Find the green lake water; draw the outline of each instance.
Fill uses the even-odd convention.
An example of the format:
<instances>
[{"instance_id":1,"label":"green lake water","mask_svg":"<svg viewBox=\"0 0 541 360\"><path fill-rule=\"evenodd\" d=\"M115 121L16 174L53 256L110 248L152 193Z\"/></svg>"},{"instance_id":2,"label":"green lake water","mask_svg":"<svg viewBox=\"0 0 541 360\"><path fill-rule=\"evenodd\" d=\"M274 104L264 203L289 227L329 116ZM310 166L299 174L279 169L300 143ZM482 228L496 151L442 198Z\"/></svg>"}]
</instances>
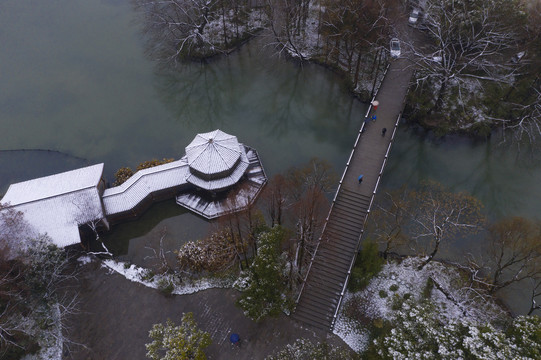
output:
<instances>
[{"instance_id":1,"label":"green lake water","mask_svg":"<svg viewBox=\"0 0 541 360\"><path fill-rule=\"evenodd\" d=\"M6 0L0 4L0 122L0 193L5 192L10 183L101 162L105 162L105 176L111 183L116 169L122 166L135 167L139 162L154 158L181 158L184 154L184 148L198 132L206 132L217 128L237 136L240 141L257 148L268 176L307 162L312 156L326 159L340 175L350 152L366 107L348 93L339 77L324 68L310 64L301 65L277 58L254 42L229 56L214 60L207 64L190 64L174 72L161 71L146 55L139 18L127 0L52 0L48 1ZM460 138L434 141L403 126L399 130L383 180L381 191L406 184L415 185L424 179L435 179L457 191L468 190L481 199L491 217L510 215L538 216L540 209L541 164L535 161L517 161L516 150L496 145L496 141L474 143ZM175 247L185 241L205 236L210 228L207 222L177 207L170 201L153 206L139 221L118 225L108 236L108 243L117 253L140 263L150 254L145 247L157 238L161 229L167 229L169 246ZM460 244L459 249L466 248L476 244Z\"/></svg>"}]
</instances>

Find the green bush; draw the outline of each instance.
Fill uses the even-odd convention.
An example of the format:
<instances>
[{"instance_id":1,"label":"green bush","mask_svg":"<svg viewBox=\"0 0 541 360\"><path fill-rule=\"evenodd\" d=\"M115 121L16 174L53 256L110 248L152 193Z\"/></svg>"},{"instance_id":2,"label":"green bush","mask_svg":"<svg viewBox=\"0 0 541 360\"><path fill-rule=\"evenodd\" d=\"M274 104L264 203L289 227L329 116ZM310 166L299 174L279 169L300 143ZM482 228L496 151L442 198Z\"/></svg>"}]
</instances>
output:
<instances>
[{"instance_id":1,"label":"green bush","mask_svg":"<svg viewBox=\"0 0 541 360\"><path fill-rule=\"evenodd\" d=\"M199 329L193 317L193 312L183 314L181 325L177 326L170 320L168 319L165 325L160 323L154 324L148 335L153 341L145 345L147 352L146 357L153 360L173 359L180 360L187 360L194 359L203 360L207 358L204 351L211 343L211 338L209 333Z\"/></svg>"},{"instance_id":2,"label":"green bush","mask_svg":"<svg viewBox=\"0 0 541 360\"><path fill-rule=\"evenodd\" d=\"M25 358L29 358L28 355L32 355L37 353L40 349L40 347L36 340L32 338L32 337L21 332L11 332L11 340L17 345L7 344L3 344L0 350L0 360L15 360Z\"/></svg>"},{"instance_id":3,"label":"green bush","mask_svg":"<svg viewBox=\"0 0 541 360\"><path fill-rule=\"evenodd\" d=\"M132 176L133 176L133 171L131 168L127 167L121 167L115 174L115 181L112 186L118 186L125 182L126 181Z\"/></svg>"},{"instance_id":4,"label":"green bush","mask_svg":"<svg viewBox=\"0 0 541 360\"><path fill-rule=\"evenodd\" d=\"M148 269L146 269L139 274L141 275L139 275L142 281L153 281L155 274L152 270Z\"/></svg>"},{"instance_id":5,"label":"green bush","mask_svg":"<svg viewBox=\"0 0 541 360\"><path fill-rule=\"evenodd\" d=\"M237 303L244 311L246 315L256 321L260 320L267 316L277 316L284 310L289 308L292 304L287 297L287 279L283 273L285 265L284 261L280 256L280 246L283 242L287 233L281 226L275 226L270 231L262 233L258 236L258 251L248 272L249 280L249 284L244 291Z\"/></svg>"},{"instance_id":6,"label":"green bush","mask_svg":"<svg viewBox=\"0 0 541 360\"><path fill-rule=\"evenodd\" d=\"M380 290L379 293L380 298L386 298L388 295L386 291L384 290Z\"/></svg>"},{"instance_id":7,"label":"green bush","mask_svg":"<svg viewBox=\"0 0 541 360\"><path fill-rule=\"evenodd\" d=\"M112 186L118 186L122 184L135 174L130 167L121 167L115 174L115 180ZM175 160L171 158L169 159L165 158L161 160L155 159L144 161L137 166L136 171L137 171L172 162Z\"/></svg>"},{"instance_id":8,"label":"green bush","mask_svg":"<svg viewBox=\"0 0 541 360\"><path fill-rule=\"evenodd\" d=\"M475 136L485 138L491 135L492 130L489 124L485 122L476 122L472 125L471 130Z\"/></svg>"},{"instance_id":9,"label":"green bush","mask_svg":"<svg viewBox=\"0 0 541 360\"><path fill-rule=\"evenodd\" d=\"M168 163L172 162L175 160L172 158L164 158L161 160L154 159L145 161L139 164L136 169L137 171L145 169L150 168Z\"/></svg>"},{"instance_id":10,"label":"green bush","mask_svg":"<svg viewBox=\"0 0 541 360\"><path fill-rule=\"evenodd\" d=\"M369 240L365 241L362 249L357 256L348 286L350 291L355 292L362 290L369 284L370 280L380 272L382 268L384 260L379 255L379 250L377 244Z\"/></svg>"},{"instance_id":11,"label":"green bush","mask_svg":"<svg viewBox=\"0 0 541 360\"><path fill-rule=\"evenodd\" d=\"M394 285L391 285L389 289L394 292L398 290L399 286L396 284L392 284Z\"/></svg>"},{"instance_id":12,"label":"green bush","mask_svg":"<svg viewBox=\"0 0 541 360\"><path fill-rule=\"evenodd\" d=\"M398 294L394 294L392 300L391 309L395 311L399 310L401 309L403 304L403 300Z\"/></svg>"},{"instance_id":13,"label":"green bush","mask_svg":"<svg viewBox=\"0 0 541 360\"><path fill-rule=\"evenodd\" d=\"M167 278L160 278L157 283L157 287L160 292L167 296L171 295L175 287L171 280Z\"/></svg>"},{"instance_id":14,"label":"green bush","mask_svg":"<svg viewBox=\"0 0 541 360\"><path fill-rule=\"evenodd\" d=\"M428 299L431 295L432 290L434 286L433 280L430 278L428 278L425 286L422 293L422 297L426 299Z\"/></svg>"}]
</instances>

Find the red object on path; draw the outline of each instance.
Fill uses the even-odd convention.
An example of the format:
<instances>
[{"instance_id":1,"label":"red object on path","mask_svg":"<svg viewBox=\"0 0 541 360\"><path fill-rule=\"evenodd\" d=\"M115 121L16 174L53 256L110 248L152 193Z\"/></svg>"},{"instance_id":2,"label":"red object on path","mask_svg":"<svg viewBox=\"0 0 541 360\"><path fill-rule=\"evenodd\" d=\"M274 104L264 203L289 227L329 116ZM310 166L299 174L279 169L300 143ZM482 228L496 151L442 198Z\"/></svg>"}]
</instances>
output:
<instances>
[{"instance_id":1,"label":"red object on path","mask_svg":"<svg viewBox=\"0 0 541 360\"><path fill-rule=\"evenodd\" d=\"M379 103L379 101L375 100L372 102L372 104L374 111L376 111L378 107Z\"/></svg>"}]
</instances>

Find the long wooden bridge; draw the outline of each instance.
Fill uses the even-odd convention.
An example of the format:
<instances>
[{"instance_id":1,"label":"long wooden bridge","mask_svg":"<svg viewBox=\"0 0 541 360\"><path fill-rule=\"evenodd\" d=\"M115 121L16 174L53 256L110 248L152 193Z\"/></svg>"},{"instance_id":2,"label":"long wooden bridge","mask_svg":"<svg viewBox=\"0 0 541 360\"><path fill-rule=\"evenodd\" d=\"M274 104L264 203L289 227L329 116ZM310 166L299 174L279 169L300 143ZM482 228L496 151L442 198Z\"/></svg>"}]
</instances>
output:
<instances>
[{"instance_id":1,"label":"long wooden bridge","mask_svg":"<svg viewBox=\"0 0 541 360\"><path fill-rule=\"evenodd\" d=\"M405 57L392 61L388 67L383 81L374 99L379 101L378 109L369 108L361 127L329 212L324 229L298 299L293 318L317 328L328 331L332 331L361 241L363 230L385 167L400 118L409 82L413 73L411 65ZM376 121L366 121L376 115ZM359 175L363 175L361 184L358 180ZM388 129L383 137L382 134L384 128Z\"/></svg>"}]
</instances>

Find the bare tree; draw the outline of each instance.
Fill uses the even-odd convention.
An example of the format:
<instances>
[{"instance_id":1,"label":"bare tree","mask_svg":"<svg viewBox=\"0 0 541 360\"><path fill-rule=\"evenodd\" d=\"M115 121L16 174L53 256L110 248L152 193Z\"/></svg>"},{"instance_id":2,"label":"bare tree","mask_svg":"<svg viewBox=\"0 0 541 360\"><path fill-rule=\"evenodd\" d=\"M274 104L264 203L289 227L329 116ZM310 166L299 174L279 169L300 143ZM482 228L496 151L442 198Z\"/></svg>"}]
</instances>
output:
<instances>
[{"instance_id":1,"label":"bare tree","mask_svg":"<svg viewBox=\"0 0 541 360\"><path fill-rule=\"evenodd\" d=\"M26 347L32 344L39 338L55 338L66 345L72 344L66 333L66 317L77 311L77 294L63 288L67 281L75 278L76 270L71 267L66 251L57 247L48 236L36 234L24 219L24 214L6 205L0 205L0 356L16 348L24 353Z\"/></svg>"},{"instance_id":2,"label":"bare tree","mask_svg":"<svg viewBox=\"0 0 541 360\"><path fill-rule=\"evenodd\" d=\"M24 301L21 285L24 281L22 273L23 270L21 264L13 260L8 260L3 257L0 261L0 298L2 306L0 306L0 349L6 350L9 346L21 347L18 343L16 335L19 333L29 336L28 332L18 317L21 305Z\"/></svg>"},{"instance_id":3,"label":"bare tree","mask_svg":"<svg viewBox=\"0 0 541 360\"><path fill-rule=\"evenodd\" d=\"M146 32L152 40L152 46L149 51L152 54L162 54L163 58L159 59L168 62L176 62L179 57L195 55L195 50L198 53L205 54L214 49L213 40L208 37L205 32L205 28L211 19L210 18L217 3L217 0L173 0L165 1L143 0L135 2L136 6L145 15L146 27Z\"/></svg>"},{"instance_id":4,"label":"bare tree","mask_svg":"<svg viewBox=\"0 0 541 360\"><path fill-rule=\"evenodd\" d=\"M286 52L297 57L302 60L306 60L306 56L302 50L303 37L301 33L305 34L306 22L309 12L311 0L267 0L267 5L268 17L270 21L271 30L278 43L274 43L279 47L278 53Z\"/></svg>"},{"instance_id":5,"label":"bare tree","mask_svg":"<svg viewBox=\"0 0 541 360\"><path fill-rule=\"evenodd\" d=\"M287 205L287 182L283 175L277 173L269 182L264 189L262 195L263 206L266 208L266 211L271 221L271 228L275 225L282 225L283 218Z\"/></svg>"},{"instance_id":6,"label":"bare tree","mask_svg":"<svg viewBox=\"0 0 541 360\"><path fill-rule=\"evenodd\" d=\"M83 227L87 227L93 234L96 242L100 244L104 251L94 252L90 252L91 254L98 255L105 255L112 256L112 253L108 249L100 237L100 231L104 228L109 228L109 225L104 215L101 200L97 194L93 195L86 193L78 194L73 198L72 203L77 209L77 213L73 215L78 226Z\"/></svg>"},{"instance_id":7,"label":"bare tree","mask_svg":"<svg viewBox=\"0 0 541 360\"><path fill-rule=\"evenodd\" d=\"M530 1L525 2L527 18L519 47L511 60L520 70L515 82L501 95L500 105L510 109L506 113L495 115L493 120L501 126L506 140L510 137L512 141L520 145L521 140L527 139L530 144L535 142L541 134L541 54L539 50L541 46L541 1ZM511 136L506 135L511 132Z\"/></svg>"},{"instance_id":8,"label":"bare tree","mask_svg":"<svg viewBox=\"0 0 541 360\"><path fill-rule=\"evenodd\" d=\"M514 140L520 144L520 140L527 139L530 144L534 144L536 140L541 134L541 91L536 86L539 81L539 76L533 82L532 86L528 89L529 94L522 99L532 99L529 101L525 101L521 103L516 103L512 104L515 115L508 118L498 118L493 120L501 124L505 138L508 129L510 130Z\"/></svg>"},{"instance_id":9,"label":"bare tree","mask_svg":"<svg viewBox=\"0 0 541 360\"><path fill-rule=\"evenodd\" d=\"M180 58L202 59L219 53L223 53L247 36L251 36L258 26L250 20L250 14L254 11L259 10L256 2L237 0L233 1L219 0L169 0L165 1L151 0L134 0L135 7L142 13L145 19L145 32L148 37L148 53L154 58L165 64L176 64Z\"/></svg>"},{"instance_id":10,"label":"bare tree","mask_svg":"<svg viewBox=\"0 0 541 360\"><path fill-rule=\"evenodd\" d=\"M485 220L481 210L482 206L479 200L464 192L456 193L450 191L437 182L426 182L418 189L405 188L388 195L389 199L384 206L380 206L376 213L380 215L381 220L376 232L379 242L385 244L387 251L395 246L407 244L409 238L409 247L419 252L428 252L427 258L419 265L419 270L423 268L436 256L442 244L454 237L480 230Z\"/></svg>"},{"instance_id":11,"label":"bare tree","mask_svg":"<svg viewBox=\"0 0 541 360\"><path fill-rule=\"evenodd\" d=\"M409 209L407 200L404 196L408 193L403 188L391 193L384 194L384 199L377 202L375 207L371 214L371 220L369 223L369 232L378 244L383 245L383 250L382 254L384 258L387 258L390 252L398 250L404 246L409 245L409 239L406 235L405 229L407 225Z\"/></svg>"},{"instance_id":12,"label":"bare tree","mask_svg":"<svg viewBox=\"0 0 541 360\"><path fill-rule=\"evenodd\" d=\"M417 69L416 80L417 84L424 83L428 84L428 91L436 94L431 111L441 111L450 85L457 89L458 98L472 96L471 86L481 86L485 81L510 84L514 79L516 68L503 55L515 45L517 37L515 29L520 22L520 7L516 1L500 0L427 0L423 22L430 40L421 43L423 47L411 43L410 47L415 56ZM462 102L463 107L467 101Z\"/></svg>"},{"instance_id":13,"label":"bare tree","mask_svg":"<svg viewBox=\"0 0 541 360\"><path fill-rule=\"evenodd\" d=\"M0 256L5 259L11 258L17 255L17 251L22 250L25 246L27 239L37 235L32 228L24 218L24 214L22 212L15 209L8 204L4 204L0 203Z\"/></svg>"},{"instance_id":14,"label":"bare tree","mask_svg":"<svg viewBox=\"0 0 541 360\"><path fill-rule=\"evenodd\" d=\"M151 256L145 256L144 260L148 259L152 259L154 263L154 266L157 270L157 272L162 274L171 271L171 266L168 261L167 254L171 253L171 251L166 251L163 244L164 240L167 235L167 227L163 226L151 240L151 243L145 246L145 248L151 251L153 255Z\"/></svg>"},{"instance_id":15,"label":"bare tree","mask_svg":"<svg viewBox=\"0 0 541 360\"><path fill-rule=\"evenodd\" d=\"M435 257L442 243L455 236L478 231L484 223L485 219L481 211L482 206L480 201L472 196L464 192L458 193L450 192L441 185L433 182L428 182L419 190L412 190L408 195L410 206L411 225L412 238L417 241L428 240L428 246L432 248L428 256L419 267L421 269Z\"/></svg>"},{"instance_id":16,"label":"bare tree","mask_svg":"<svg viewBox=\"0 0 541 360\"><path fill-rule=\"evenodd\" d=\"M244 184L233 189L228 193L224 206L226 213L219 218L218 223L218 232L226 231L230 235L224 238L230 241L234 247L240 264L248 269L250 266L249 258L257 254L257 250L256 233L264 224L263 214L257 209L248 184Z\"/></svg>"},{"instance_id":17,"label":"bare tree","mask_svg":"<svg viewBox=\"0 0 541 360\"><path fill-rule=\"evenodd\" d=\"M491 285L491 293L517 282L527 279L535 279L541 275L541 229L540 225L528 219L516 217L504 219L490 226L489 230L487 254L489 258L486 265L487 271L490 274L489 281Z\"/></svg>"},{"instance_id":18,"label":"bare tree","mask_svg":"<svg viewBox=\"0 0 541 360\"><path fill-rule=\"evenodd\" d=\"M530 308L527 314L527 315L531 315L534 311L539 310L541 310L541 303L538 303L538 299L541 295L541 276L537 276L535 277L530 279L531 284L530 303Z\"/></svg>"},{"instance_id":19,"label":"bare tree","mask_svg":"<svg viewBox=\"0 0 541 360\"><path fill-rule=\"evenodd\" d=\"M290 196L292 202L290 211L296 235L291 250L292 258L292 262L296 269L297 274L302 278L305 266L311 259L321 233L325 217L328 212L329 203L324 194L331 192L337 181L337 176L333 171L331 166L327 162L314 158L305 166L301 168L293 168L289 170L286 177L289 184Z\"/></svg>"},{"instance_id":20,"label":"bare tree","mask_svg":"<svg viewBox=\"0 0 541 360\"><path fill-rule=\"evenodd\" d=\"M10 259L0 258L0 354L14 348L18 348L23 351L38 338L53 338L67 345L72 343L66 335L66 316L77 312L77 294L63 289L63 285L66 281L74 278L76 274L74 270L70 269L68 256L64 250L57 248L47 236L40 236L34 239L28 239L27 246L22 249L18 249L15 258L10 254Z\"/></svg>"}]
</instances>

